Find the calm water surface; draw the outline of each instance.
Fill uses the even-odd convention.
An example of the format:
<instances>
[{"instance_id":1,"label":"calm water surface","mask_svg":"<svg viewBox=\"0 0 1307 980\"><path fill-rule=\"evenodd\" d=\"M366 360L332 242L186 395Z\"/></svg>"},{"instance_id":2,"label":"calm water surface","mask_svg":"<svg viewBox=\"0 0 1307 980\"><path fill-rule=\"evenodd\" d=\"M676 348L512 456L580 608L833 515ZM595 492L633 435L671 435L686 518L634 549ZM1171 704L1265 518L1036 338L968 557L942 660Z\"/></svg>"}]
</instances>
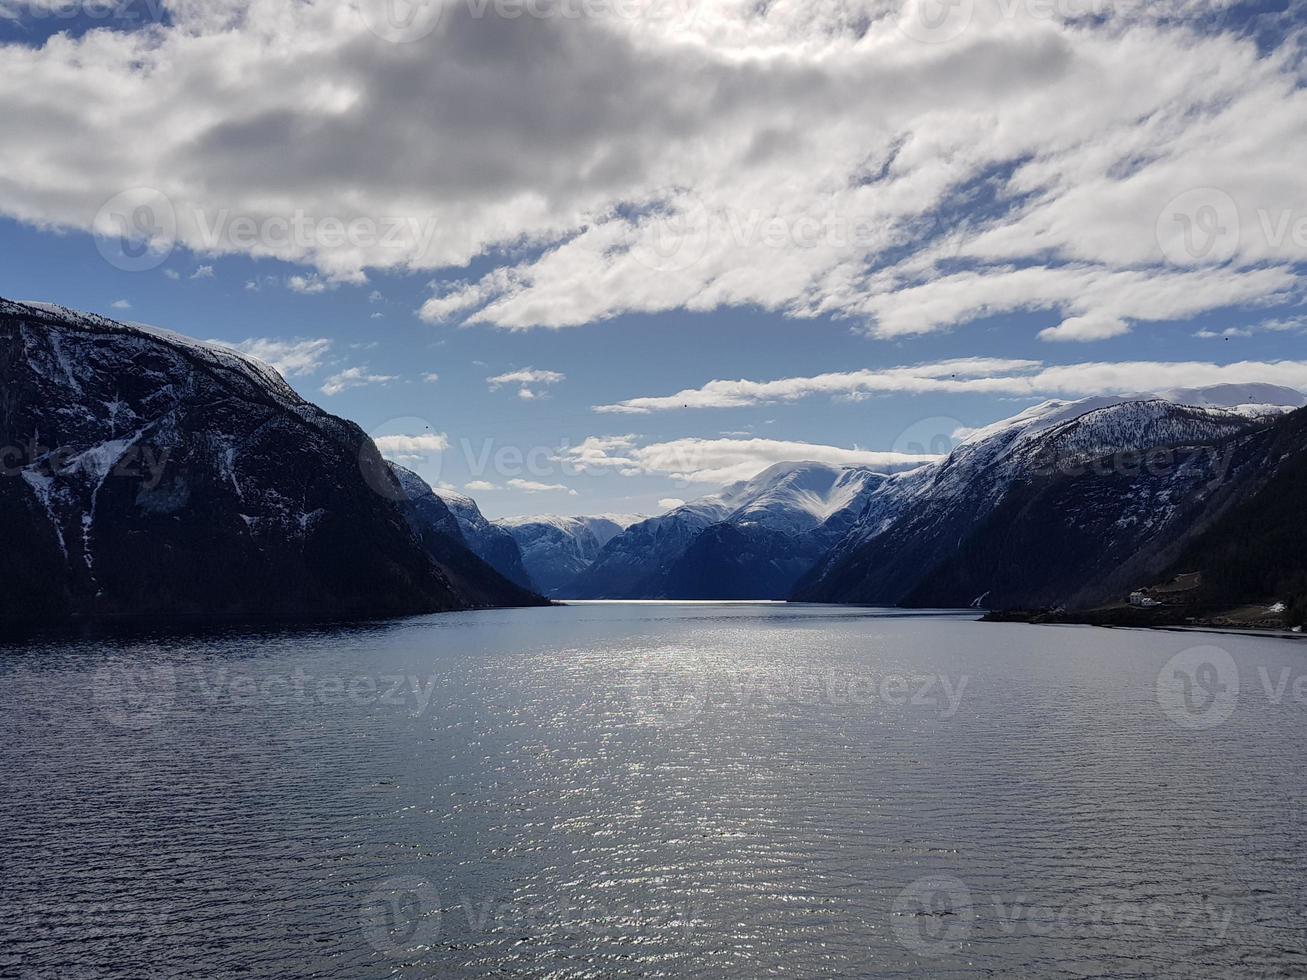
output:
<instances>
[{"instance_id":1,"label":"calm water surface","mask_svg":"<svg viewBox=\"0 0 1307 980\"><path fill-rule=\"evenodd\" d=\"M904 615L822 607L601 604L420 618L363 627L29 643L0 648L0 976L442 977L1290 976L1307 974L1307 647L1294 639L974 623L964 615Z\"/></svg>"}]
</instances>

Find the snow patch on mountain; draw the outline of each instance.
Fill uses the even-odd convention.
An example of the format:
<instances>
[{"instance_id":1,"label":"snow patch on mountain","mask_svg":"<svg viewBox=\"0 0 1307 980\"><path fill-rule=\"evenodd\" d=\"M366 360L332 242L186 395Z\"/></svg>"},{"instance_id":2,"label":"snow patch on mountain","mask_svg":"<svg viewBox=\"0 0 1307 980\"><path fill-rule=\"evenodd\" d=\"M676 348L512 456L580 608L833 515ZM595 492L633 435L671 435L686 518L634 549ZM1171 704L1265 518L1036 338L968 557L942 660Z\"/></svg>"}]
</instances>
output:
<instances>
[{"instance_id":1,"label":"snow patch on mountain","mask_svg":"<svg viewBox=\"0 0 1307 980\"><path fill-rule=\"evenodd\" d=\"M609 513L581 516L539 515L500 519L494 523L512 536L520 551L525 568L542 594L558 597L565 586L590 566L606 544L628 528L645 520L643 515Z\"/></svg>"}]
</instances>

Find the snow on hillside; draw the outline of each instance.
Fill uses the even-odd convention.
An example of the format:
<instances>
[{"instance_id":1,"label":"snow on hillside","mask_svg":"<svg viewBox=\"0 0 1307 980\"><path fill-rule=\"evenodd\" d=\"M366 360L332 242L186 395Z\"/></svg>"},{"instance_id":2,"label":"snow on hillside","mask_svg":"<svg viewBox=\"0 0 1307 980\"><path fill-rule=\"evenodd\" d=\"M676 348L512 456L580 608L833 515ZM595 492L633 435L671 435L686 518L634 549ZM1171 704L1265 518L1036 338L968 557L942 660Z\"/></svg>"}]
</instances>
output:
<instances>
[{"instance_id":1,"label":"snow on hillside","mask_svg":"<svg viewBox=\"0 0 1307 980\"><path fill-rule=\"evenodd\" d=\"M627 528L645 520L644 516L608 513L575 517L552 515L541 515L500 519L493 524L512 536L520 551L523 564L538 588L545 595L556 596L562 587L591 565L603 547Z\"/></svg>"},{"instance_id":2,"label":"snow on hillside","mask_svg":"<svg viewBox=\"0 0 1307 980\"><path fill-rule=\"evenodd\" d=\"M726 518L733 522L759 523L791 530L804 530L822 523L835 514L861 501L870 488L882 482L887 476L866 467L843 467L813 462L777 463L747 483L734 498L735 510Z\"/></svg>"},{"instance_id":3,"label":"snow on hillside","mask_svg":"<svg viewBox=\"0 0 1307 980\"><path fill-rule=\"evenodd\" d=\"M303 401L273 367L260 359L220 343L200 341L161 327L135 322L122 322L95 314L74 310L50 302L0 300L0 314L14 316L34 314L39 318L87 328L130 335L135 334L162 341L216 367L237 371L256 379L283 403L297 404Z\"/></svg>"},{"instance_id":4,"label":"snow on hillside","mask_svg":"<svg viewBox=\"0 0 1307 980\"><path fill-rule=\"evenodd\" d=\"M985 520L1025 477L1069 471L1090 460L1162 447L1213 446L1307 402L1301 392L1270 385L1237 386L1223 385L1210 388L1176 389L1164 394L1100 396L1073 401L1049 400L1008 418L968 433L943 461L888 478L870 494L860 519L832 549L814 573L818 580L835 583L823 593L821 585L814 594L840 594L840 570L877 543L892 540L897 554L910 544L919 561L943 561L946 553L958 546L959 534ZM1155 501L1158 521L1171 508Z\"/></svg>"}]
</instances>

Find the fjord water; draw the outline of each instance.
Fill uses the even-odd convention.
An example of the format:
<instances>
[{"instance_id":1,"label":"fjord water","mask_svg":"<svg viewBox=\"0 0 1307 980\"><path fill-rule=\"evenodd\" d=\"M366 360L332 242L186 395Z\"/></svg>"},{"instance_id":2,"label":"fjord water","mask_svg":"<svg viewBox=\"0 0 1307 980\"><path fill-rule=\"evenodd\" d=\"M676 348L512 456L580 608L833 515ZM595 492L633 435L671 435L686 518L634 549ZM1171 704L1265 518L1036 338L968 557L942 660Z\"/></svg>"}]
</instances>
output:
<instances>
[{"instance_id":1,"label":"fjord water","mask_svg":"<svg viewBox=\"0 0 1307 980\"><path fill-rule=\"evenodd\" d=\"M585 604L568 607L444 615L361 626L25 642L0 648L0 837L0 974L29 976L722 977L1291 975L1307 972L1306 819L1307 647L1287 638L975 623L974 616L777 605Z\"/></svg>"}]
</instances>

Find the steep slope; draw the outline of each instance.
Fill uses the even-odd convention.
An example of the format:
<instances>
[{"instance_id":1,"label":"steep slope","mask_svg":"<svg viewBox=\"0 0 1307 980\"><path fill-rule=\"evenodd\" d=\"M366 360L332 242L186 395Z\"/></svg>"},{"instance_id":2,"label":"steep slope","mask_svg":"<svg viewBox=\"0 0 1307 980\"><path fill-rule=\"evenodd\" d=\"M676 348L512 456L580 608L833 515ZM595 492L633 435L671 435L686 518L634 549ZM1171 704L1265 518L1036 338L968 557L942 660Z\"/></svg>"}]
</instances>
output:
<instances>
[{"instance_id":1,"label":"steep slope","mask_svg":"<svg viewBox=\"0 0 1307 980\"><path fill-rule=\"evenodd\" d=\"M456 520L467 546L479 557L511 582L525 589L534 589L534 585L524 565L518 544L508 531L486 519L473 499L443 487L434 490Z\"/></svg>"},{"instance_id":2,"label":"steep slope","mask_svg":"<svg viewBox=\"0 0 1307 980\"><path fill-rule=\"evenodd\" d=\"M814 462L788 462L773 465L756 476L633 526L609 543L591 566L566 588L570 596L597 598L786 598L796 578L810 567L843 533L886 475L864 467L843 467Z\"/></svg>"},{"instance_id":3,"label":"steep slope","mask_svg":"<svg viewBox=\"0 0 1307 980\"><path fill-rule=\"evenodd\" d=\"M1307 523L1302 514L1307 495L1307 409L1288 415L1239 448L1242 458L1237 472L1243 476L1242 492L1233 495L1227 507L1198 529L1184 544L1181 554L1159 578L1163 579L1179 574L1199 571L1201 584L1192 602L1210 610L1222 610L1248 603L1285 602L1288 625L1307 625ZM1136 584L1150 584L1142 574Z\"/></svg>"},{"instance_id":4,"label":"steep slope","mask_svg":"<svg viewBox=\"0 0 1307 980\"><path fill-rule=\"evenodd\" d=\"M432 557L418 539L399 505L404 493L372 443L356 425L329 415L298 397L270 367L228 349L56 307L0 301L0 446L5 447L0 492L0 530L7 544L0 555L0 619L58 621L128 616L320 619L410 614L516 601L516 594L489 587L473 595L459 589L457 570Z\"/></svg>"},{"instance_id":5,"label":"steep slope","mask_svg":"<svg viewBox=\"0 0 1307 980\"><path fill-rule=\"evenodd\" d=\"M887 482L881 499L798 585L793 597L803 600L922 606L986 605L996 607L1054 603L1090 604L1122 587L1143 565L1158 565L1171 542L1204 519L1237 471L1236 438L1262 428L1286 407L1260 401L1268 397L1301 404L1302 394L1257 385L1258 404L1212 405L1235 394L1229 391L1187 392L1183 396L1206 403L1200 406L1177 405L1162 399L1088 399L1079 403L1049 402L977 432L940 463Z\"/></svg>"},{"instance_id":6,"label":"steep slope","mask_svg":"<svg viewBox=\"0 0 1307 980\"><path fill-rule=\"evenodd\" d=\"M417 474L393 462L389 465L406 497L401 503L409 523L431 556L441 564L460 591L477 605L533 605L543 601L531 589L507 578L493 565L480 556L468 541L464 528L442 493L435 491Z\"/></svg>"},{"instance_id":7,"label":"steep slope","mask_svg":"<svg viewBox=\"0 0 1307 980\"><path fill-rule=\"evenodd\" d=\"M604 545L631 525L645 519L639 515L606 514L580 517L538 516L503 519L494 523L513 538L520 550L524 567L541 592L552 597L560 597L561 590L593 562Z\"/></svg>"}]
</instances>

